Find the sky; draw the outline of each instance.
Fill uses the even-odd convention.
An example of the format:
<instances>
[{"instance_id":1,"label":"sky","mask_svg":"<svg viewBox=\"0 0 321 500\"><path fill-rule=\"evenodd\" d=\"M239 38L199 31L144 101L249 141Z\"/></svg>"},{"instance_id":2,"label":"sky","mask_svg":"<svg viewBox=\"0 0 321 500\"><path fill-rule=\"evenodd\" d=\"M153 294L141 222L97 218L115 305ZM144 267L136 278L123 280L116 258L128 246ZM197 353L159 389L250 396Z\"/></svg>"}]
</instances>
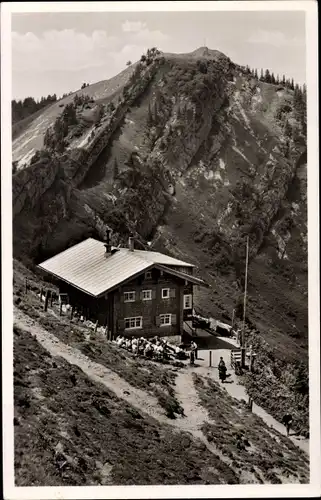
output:
<instances>
[{"instance_id":1,"label":"sky","mask_svg":"<svg viewBox=\"0 0 321 500\"><path fill-rule=\"evenodd\" d=\"M37 98L55 93L59 96L70 91L77 91L83 82L92 83L113 77L125 68L128 60L135 62L150 47L155 46L163 52L188 53L202 46L218 50L230 57L233 62L255 68L268 68L276 74L285 75L302 84L306 81L305 32L305 12L237 11L222 12L127 12L45 13L27 13L12 14L12 76L13 98L20 99L30 96Z\"/></svg>"}]
</instances>

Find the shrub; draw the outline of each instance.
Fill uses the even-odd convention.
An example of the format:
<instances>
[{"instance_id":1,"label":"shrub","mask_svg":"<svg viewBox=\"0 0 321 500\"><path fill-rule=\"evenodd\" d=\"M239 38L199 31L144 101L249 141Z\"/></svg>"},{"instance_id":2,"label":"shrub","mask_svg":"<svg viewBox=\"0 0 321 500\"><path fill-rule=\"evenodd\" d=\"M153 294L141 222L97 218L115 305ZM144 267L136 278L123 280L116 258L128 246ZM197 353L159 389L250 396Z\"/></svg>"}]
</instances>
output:
<instances>
[{"instance_id":1,"label":"shrub","mask_svg":"<svg viewBox=\"0 0 321 500\"><path fill-rule=\"evenodd\" d=\"M178 415L184 415L184 410L183 408L175 397L158 389L155 389L155 393L157 397L159 403L161 407L165 409L166 413L166 416L171 419L175 419L177 414Z\"/></svg>"},{"instance_id":2,"label":"shrub","mask_svg":"<svg viewBox=\"0 0 321 500\"><path fill-rule=\"evenodd\" d=\"M17 172L18 166L18 161L13 161L12 164L12 174L15 174Z\"/></svg>"},{"instance_id":3,"label":"shrub","mask_svg":"<svg viewBox=\"0 0 321 500\"><path fill-rule=\"evenodd\" d=\"M108 103L107 108L108 113L111 113L116 109L114 103L111 101L112 102Z\"/></svg>"}]
</instances>

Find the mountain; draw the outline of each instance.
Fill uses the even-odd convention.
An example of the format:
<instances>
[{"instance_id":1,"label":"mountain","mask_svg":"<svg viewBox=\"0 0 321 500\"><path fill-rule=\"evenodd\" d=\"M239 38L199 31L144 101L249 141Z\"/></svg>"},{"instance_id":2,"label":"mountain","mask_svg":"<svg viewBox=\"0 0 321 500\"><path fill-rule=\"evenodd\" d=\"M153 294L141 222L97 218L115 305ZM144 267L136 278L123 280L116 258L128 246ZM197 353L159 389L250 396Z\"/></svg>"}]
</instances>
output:
<instances>
[{"instance_id":1,"label":"mountain","mask_svg":"<svg viewBox=\"0 0 321 500\"><path fill-rule=\"evenodd\" d=\"M307 365L308 318L307 295L307 164L304 102L300 93L283 85L263 82L220 52L203 47L189 54L164 54L152 48L137 62L112 79L88 86L46 108L20 132L13 142L13 157L15 172L13 176L14 256L32 268L38 262L89 236L103 238L107 224L113 231L113 244L124 243L130 232L134 234L137 245L144 249L150 243L151 247L196 264L200 275L212 285L211 290L197 292L196 302L199 313L230 321L234 307L239 321L242 315L246 238L250 244L247 325L256 343L255 333L268 344L282 364L281 372L293 371L299 361Z\"/></svg>"}]
</instances>

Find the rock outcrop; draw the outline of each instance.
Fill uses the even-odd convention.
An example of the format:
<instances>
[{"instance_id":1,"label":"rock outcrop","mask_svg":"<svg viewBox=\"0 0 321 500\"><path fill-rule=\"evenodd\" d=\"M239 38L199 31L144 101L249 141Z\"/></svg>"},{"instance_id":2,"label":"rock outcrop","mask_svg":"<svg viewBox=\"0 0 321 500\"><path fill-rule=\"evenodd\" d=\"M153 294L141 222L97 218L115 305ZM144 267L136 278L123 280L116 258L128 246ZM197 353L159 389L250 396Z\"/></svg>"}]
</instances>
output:
<instances>
[{"instance_id":1,"label":"rock outcrop","mask_svg":"<svg viewBox=\"0 0 321 500\"><path fill-rule=\"evenodd\" d=\"M212 295L199 292L199 305L204 312L229 317L242 291L244 270L245 236L250 237L250 258L253 269L249 293L257 296L256 285L266 294L265 276L271 271L273 287L278 290L295 277L301 296L289 299L294 308L301 311L299 325L304 339L307 332L307 311L301 312L306 284L306 210L304 160L306 149L305 132L295 113L292 91L281 86L260 82L219 52L201 49L189 55L159 55L152 60L138 63L120 92L113 112L106 115L81 147L70 146L64 153L34 164L13 176L14 231L21 231L15 242L16 253L20 256L27 252L35 260L51 255L89 235L101 237L103 224L111 226L116 239L123 242L130 230L143 245L153 239L154 246L196 263L202 275L215 285ZM260 327L269 331L272 326L280 331L292 331L292 321L271 309ZM252 321L257 321L255 312L265 305L253 305ZM297 246L299 250L301 263L295 258ZM278 276L273 274L277 265L281 269ZM50 212L44 209L44 203L51 206ZM279 297L280 304L288 299Z\"/></svg>"}]
</instances>

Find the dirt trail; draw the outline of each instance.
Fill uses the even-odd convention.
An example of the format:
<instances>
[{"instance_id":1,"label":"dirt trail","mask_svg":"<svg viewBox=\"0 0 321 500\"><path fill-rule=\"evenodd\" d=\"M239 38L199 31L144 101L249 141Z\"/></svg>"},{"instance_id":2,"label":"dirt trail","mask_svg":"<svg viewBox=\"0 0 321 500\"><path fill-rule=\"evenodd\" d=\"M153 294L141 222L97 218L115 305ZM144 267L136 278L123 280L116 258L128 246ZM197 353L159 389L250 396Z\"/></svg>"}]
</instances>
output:
<instances>
[{"instance_id":1,"label":"dirt trail","mask_svg":"<svg viewBox=\"0 0 321 500\"><path fill-rule=\"evenodd\" d=\"M161 411L156 398L142 390L134 387L128 383L114 372L100 364L96 363L83 354L77 349L69 346L59 340L52 334L42 327L35 321L19 310L15 308L14 315L14 324L28 331L31 335L35 336L40 344L54 356L59 356L63 358L71 364L76 365L86 373L86 375L96 382L104 384L107 388L114 392L119 398L123 399L140 411L143 411L154 418L162 422L168 423L168 418Z\"/></svg>"},{"instance_id":2,"label":"dirt trail","mask_svg":"<svg viewBox=\"0 0 321 500\"><path fill-rule=\"evenodd\" d=\"M199 439L203 442L210 452L219 457L223 462L230 464L231 460L220 452L213 443L209 443L200 428L205 421L213 422L200 402L193 381L191 371L187 368L182 369L177 375L175 388L177 396L184 408L185 416L172 420L167 417L159 405L157 399L148 393L132 386L110 369L92 361L78 350L65 344L20 310L15 308L14 315L14 324L28 331L31 335L35 336L40 344L54 356L60 356L71 364L76 365L91 379L102 384L113 392L120 398L132 405L139 411L147 414L163 424L169 425L180 432L184 431L192 434L194 438Z\"/></svg>"},{"instance_id":3,"label":"dirt trail","mask_svg":"<svg viewBox=\"0 0 321 500\"><path fill-rule=\"evenodd\" d=\"M223 357L228 368L229 377L227 383L220 385L234 398L240 400L248 400L248 396L245 387L239 383L238 378L235 374L230 365L230 349L220 349L212 351L212 368L209 367L209 351L199 351L199 358L196 362L198 366L191 369L202 376L209 376L219 383L219 376L217 368L220 356ZM285 426L276 420L261 407L253 403L252 411L263 419L268 426L272 427L283 435L286 436ZM304 438L301 436L291 436L290 434L289 438L295 445L299 447L309 455L309 439Z\"/></svg>"},{"instance_id":4,"label":"dirt trail","mask_svg":"<svg viewBox=\"0 0 321 500\"><path fill-rule=\"evenodd\" d=\"M195 387L192 376L192 371L188 368L183 368L177 373L175 388L176 396L184 409L185 416L171 422L172 425L180 429L191 433L196 439L200 439L205 445L209 451L217 456L224 462L231 466L232 461L227 456L223 455L220 451L214 444L209 442L201 430L201 428L204 422L215 423L213 419L210 418L207 411L201 403Z\"/></svg>"},{"instance_id":5,"label":"dirt trail","mask_svg":"<svg viewBox=\"0 0 321 500\"><path fill-rule=\"evenodd\" d=\"M85 374L93 380L104 385L118 396L140 411L145 413L164 424L170 425L180 431L190 432L196 439L200 439L212 453L218 456L226 463L230 464L230 459L222 454L213 443L209 443L201 430L202 423L207 422L214 423L201 403L197 394L192 377L193 372L218 380L218 370L214 368L218 363L219 357L223 356L228 365L228 353L224 350L213 351L213 367L209 369L205 351L199 353L199 359L196 366L183 368L177 373L175 389L177 397L184 409L185 416L172 420L167 418L155 397L148 393L131 385L113 371L91 360L76 348L69 346L62 342L23 312L15 307L14 314L14 324L24 329L37 338L40 344L54 356L59 356L82 369ZM247 399L245 388L238 384L233 373L230 378L230 383L224 385L225 389L234 397L238 399ZM253 411L263 418L266 422L285 435L284 427L258 406L253 404ZM309 454L309 440L299 441L292 438L293 442Z\"/></svg>"}]
</instances>

